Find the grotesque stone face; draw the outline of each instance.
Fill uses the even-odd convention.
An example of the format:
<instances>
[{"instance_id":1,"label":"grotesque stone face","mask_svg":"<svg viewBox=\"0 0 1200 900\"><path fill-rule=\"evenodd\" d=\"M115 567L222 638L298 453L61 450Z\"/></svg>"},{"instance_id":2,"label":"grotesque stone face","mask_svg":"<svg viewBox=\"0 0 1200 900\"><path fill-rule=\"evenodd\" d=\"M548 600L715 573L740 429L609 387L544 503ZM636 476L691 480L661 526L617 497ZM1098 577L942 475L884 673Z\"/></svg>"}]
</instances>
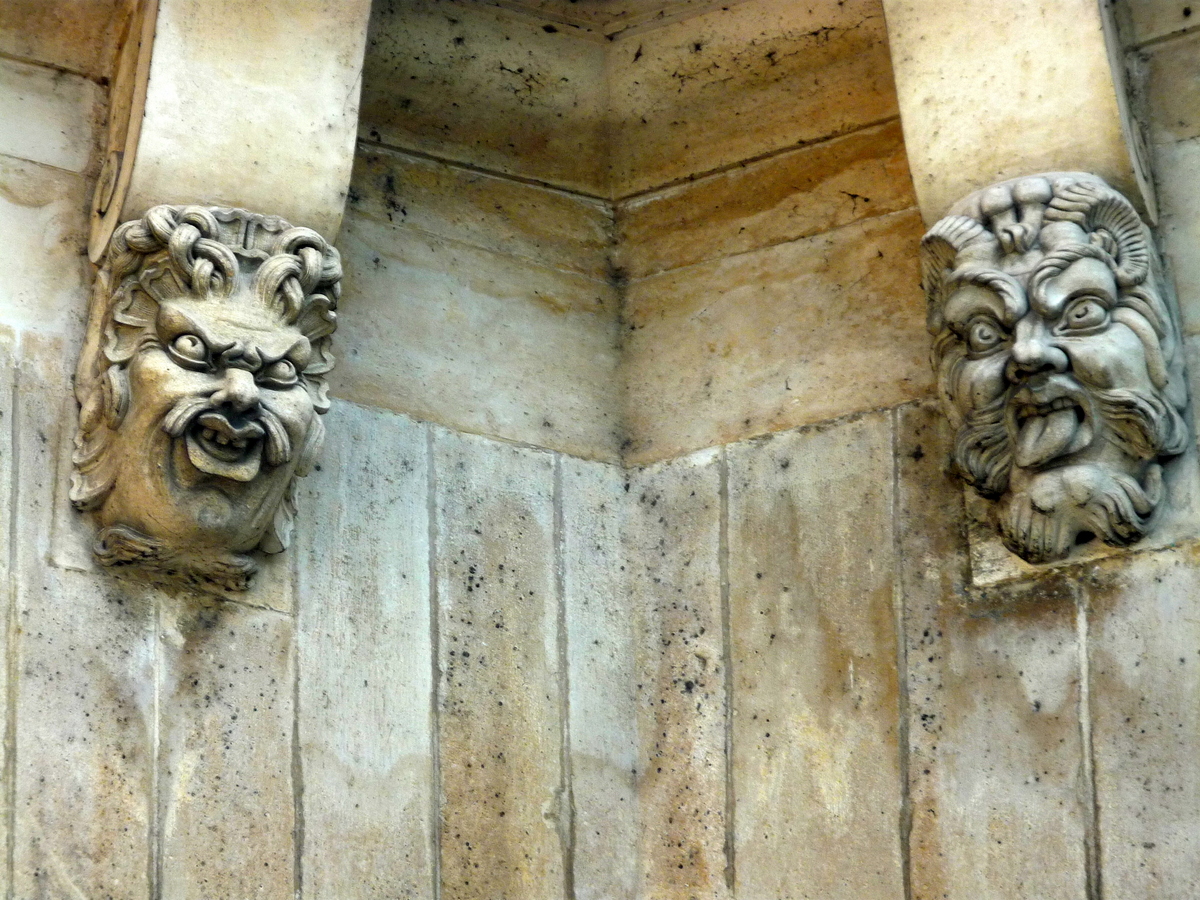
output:
<instances>
[{"instance_id":1,"label":"grotesque stone face","mask_svg":"<svg viewBox=\"0 0 1200 900\"><path fill-rule=\"evenodd\" d=\"M943 405L958 430L953 456L957 471L984 496L995 499L994 520L1007 547L1031 563L1059 559L1093 536L1115 545L1131 544L1147 533L1164 498L1161 460L1184 451L1190 438L1182 412L1186 402L1179 334L1173 308L1166 298L1158 260L1145 228L1129 203L1099 179L1085 174L1052 174L1006 182L969 196L931 229L922 242L923 283L929 300L929 328L935 339L933 358Z\"/></svg>"},{"instance_id":2,"label":"grotesque stone face","mask_svg":"<svg viewBox=\"0 0 1200 900\"><path fill-rule=\"evenodd\" d=\"M323 375L333 366L328 347L341 274L337 253L317 233L239 210L157 207L141 220L123 225L116 233L93 299L88 338L76 378L81 414L71 498L80 509L94 509L100 528L94 550L106 565L133 564L221 589L244 589L255 567L251 551L278 552L287 544L293 510L293 478L306 473L319 450L324 431L319 415L328 409Z\"/></svg>"}]
</instances>

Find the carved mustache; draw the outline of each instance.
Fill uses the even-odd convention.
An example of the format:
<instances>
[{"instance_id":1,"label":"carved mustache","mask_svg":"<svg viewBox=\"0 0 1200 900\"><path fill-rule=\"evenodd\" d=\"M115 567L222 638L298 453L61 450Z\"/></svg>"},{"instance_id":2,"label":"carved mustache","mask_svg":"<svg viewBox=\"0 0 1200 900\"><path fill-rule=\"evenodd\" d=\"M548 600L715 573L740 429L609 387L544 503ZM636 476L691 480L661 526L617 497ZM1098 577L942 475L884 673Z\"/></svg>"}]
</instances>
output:
<instances>
[{"instance_id":1,"label":"carved mustache","mask_svg":"<svg viewBox=\"0 0 1200 900\"><path fill-rule=\"evenodd\" d=\"M196 424L218 432L233 440L254 440L264 436L266 460L270 466L277 466L288 462L292 455L291 441L280 417L267 405L260 403L253 413L247 414L243 425L235 426L221 410L212 405L211 397L193 396L180 400L163 419L162 428L170 437L180 438Z\"/></svg>"}]
</instances>

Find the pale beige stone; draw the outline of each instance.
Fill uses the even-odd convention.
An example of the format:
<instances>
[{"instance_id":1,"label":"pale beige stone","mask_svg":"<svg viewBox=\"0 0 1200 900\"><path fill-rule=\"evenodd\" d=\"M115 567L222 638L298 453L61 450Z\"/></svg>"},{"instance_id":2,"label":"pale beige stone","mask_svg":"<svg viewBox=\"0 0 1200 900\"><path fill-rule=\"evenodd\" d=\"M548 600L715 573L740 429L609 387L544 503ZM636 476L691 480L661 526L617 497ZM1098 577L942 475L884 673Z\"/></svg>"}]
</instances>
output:
<instances>
[{"instance_id":1,"label":"pale beige stone","mask_svg":"<svg viewBox=\"0 0 1200 900\"><path fill-rule=\"evenodd\" d=\"M363 147L356 157L349 201L350 208L359 214L522 259L604 280L608 277L608 256L612 227L612 213L608 203L576 194L547 188L384 148Z\"/></svg>"},{"instance_id":2,"label":"pale beige stone","mask_svg":"<svg viewBox=\"0 0 1200 900\"><path fill-rule=\"evenodd\" d=\"M883 411L821 430L793 432L729 447L729 579L734 711L733 736L737 896L842 900L904 896L900 819L903 775L900 770L896 614L894 603L892 413Z\"/></svg>"},{"instance_id":3,"label":"pale beige stone","mask_svg":"<svg viewBox=\"0 0 1200 900\"><path fill-rule=\"evenodd\" d=\"M882 5L878 0L850 0L835 4L808 4L785 0L757 0L715 7L711 11L640 32L613 44L607 60L612 123L610 194L618 198L722 167L737 164L768 152L846 132L895 116L896 106Z\"/></svg>"},{"instance_id":4,"label":"pale beige stone","mask_svg":"<svg viewBox=\"0 0 1200 900\"><path fill-rule=\"evenodd\" d=\"M1158 234L1176 291L1184 334L1200 335L1200 250L1200 217L1195 214L1200 208L1200 141L1189 140L1158 145L1154 147L1155 168L1161 183L1169 189L1163 190Z\"/></svg>"},{"instance_id":5,"label":"pale beige stone","mask_svg":"<svg viewBox=\"0 0 1200 900\"><path fill-rule=\"evenodd\" d=\"M615 261L624 276L635 279L669 269L741 253L814 235L863 219L908 208L915 203L898 119L808 147L788 151L731 170L621 202L616 207Z\"/></svg>"},{"instance_id":6,"label":"pale beige stone","mask_svg":"<svg viewBox=\"0 0 1200 900\"><path fill-rule=\"evenodd\" d=\"M1136 46L1200 26L1200 11L1191 0L1129 0L1118 5L1118 12L1123 14L1129 27L1128 40Z\"/></svg>"},{"instance_id":7,"label":"pale beige stone","mask_svg":"<svg viewBox=\"0 0 1200 900\"><path fill-rule=\"evenodd\" d=\"M661 900L727 900L732 894L727 846L727 779L726 732L728 676L724 641L720 559L721 505L721 450L708 450L628 474L625 549L629 585L627 602L638 631L633 674L637 700L639 838L639 896Z\"/></svg>"},{"instance_id":8,"label":"pale beige stone","mask_svg":"<svg viewBox=\"0 0 1200 900\"><path fill-rule=\"evenodd\" d=\"M100 79L110 75L117 44L132 0L6 0L0 7L0 53L80 74L93 79Z\"/></svg>"},{"instance_id":9,"label":"pale beige stone","mask_svg":"<svg viewBox=\"0 0 1200 900\"><path fill-rule=\"evenodd\" d=\"M1085 848L1089 817L1079 714L1080 665L1074 597L1069 583L1051 582L966 598L966 550L960 529L963 512L958 484L944 471L953 433L933 404L899 409L896 445L899 586L902 593L906 650L908 758L911 818L910 857L913 900L1084 900L1088 897Z\"/></svg>"},{"instance_id":10,"label":"pale beige stone","mask_svg":"<svg viewBox=\"0 0 1200 900\"><path fill-rule=\"evenodd\" d=\"M4 278L0 280L0 320L17 328L42 330L75 336L81 334L86 311L86 299L92 274L86 260L86 214L89 186L82 176L7 156L0 156L0 240L13 250Z\"/></svg>"},{"instance_id":11,"label":"pale beige stone","mask_svg":"<svg viewBox=\"0 0 1200 900\"><path fill-rule=\"evenodd\" d=\"M363 138L579 190L597 196L604 195L606 146L604 69L606 54L605 44L559 31L547 32L537 19L467 0L407 0L403 3L377 3L372 17L359 132Z\"/></svg>"},{"instance_id":12,"label":"pale beige stone","mask_svg":"<svg viewBox=\"0 0 1200 900\"><path fill-rule=\"evenodd\" d=\"M1193 32L1153 47L1146 51L1148 62L1146 68L1146 102L1150 112L1150 140L1156 144L1187 140L1200 136L1200 100L1194 86L1200 78L1200 32Z\"/></svg>"},{"instance_id":13,"label":"pale beige stone","mask_svg":"<svg viewBox=\"0 0 1200 900\"><path fill-rule=\"evenodd\" d=\"M560 601L556 582L555 465L552 455L438 429L434 430L433 476L437 485L435 553L438 603L438 718L441 786L441 896L465 900L509 897L524 900L557 900L564 897L569 807L567 803L562 746L565 683L557 638Z\"/></svg>"},{"instance_id":14,"label":"pale beige stone","mask_svg":"<svg viewBox=\"0 0 1200 900\"><path fill-rule=\"evenodd\" d=\"M684 451L899 403L928 394L931 388L925 315L914 251L923 228L918 214L911 210L860 222L803 240L668 272L632 283L627 289L623 367L626 386L627 462L635 463L672 456Z\"/></svg>"},{"instance_id":15,"label":"pale beige stone","mask_svg":"<svg viewBox=\"0 0 1200 900\"><path fill-rule=\"evenodd\" d=\"M155 720L155 649L153 600L106 578L58 569L46 563L60 432L73 426L62 415L61 399L69 388L69 354L61 341L26 334L22 336L16 411L17 459L21 460L15 487L16 531L23 537L4 553L14 553L15 617L5 607L6 630L20 664L9 670L18 681L6 685L5 696L14 697L12 744L14 830L9 837L15 897L144 897L149 895Z\"/></svg>"},{"instance_id":16,"label":"pale beige stone","mask_svg":"<svg viewBox=\"0 0 1200 900\"><path fill-rule=\"evenodd\" d=\"M402 412L456 428L600 459L615 460L620 442L618 419L616 292L611 285L351 214L340 237L346 274L338 340L339 365L330 381L338 397Z\"/></svg>"},{"instance_id":17,"label":"pale beige stone","mask_svg":"<svg viewBox=\"0 0 1200 900\"><path fill-rule=\"evenodd\" d=\"M94 131L102 108L103 92L96 83L80 76L41 66L0 58L0 120L8 124L0 131L0 154L77 173L83 172L89 166L94 146Z\"/></svg>"},{"instance_id":18,"label":"pale beige stone","mask_svg":"<svg viewBox=\"0 0 1200 900\"><path fill-rule=\"evenodd\" d=\"M432 740L432 659L430 607L427 427L403 417L338 401L328 417L331 430L319 469L302 485L296 559L298 570L298 748L303 784L303 894L312 900L378 900L435 897L433 815L436 794Z\"/></svg>"},{"instance_id":19,"label":"pale beige stone","mask_svg":"<svg viewBox=\"0 0 1200 900\"><path fill-rule=\"evenodd\" d=\"M1140 555L1090 568L1084 587L1089 606L1089 646L1092 674L1091 707L1101 868L1106 895L1177 900L1194 897L1200 889L1200 774L1195 762L1200 748L1200 711L1195 700L1200 689L1200 630L1195 615L1195 599L1200 591L1200 569L1194 544L1182 550Z\"/></svg>"},{"instance_id":20,"label":"pale beige stone","mask_svg":"<svg viewBox=\"0 0 1200 900\"><path fill-rule=\"evenodd\" d=\"M566 458L562 460L562 562L568 672L571 787L575 812L572 872L577 900L633 900L639 880L638 703L633 681L637 658L638 631L628 598L627 560L623 541L629 513L639 509L624 489L628 477L620 467Z\"/></svg>"},{"instance_id":21,"label":"pale beige stone","mask_svg":"<svg viewBox=\"0 0 1200 900\"><path fill-rule=\"evenodd\" d=\"M157 22L141 132L133 167L126 197L112 201L122 206L122 220L136 218L157 204L183 202L236 207L279 216L333 237L338 231L353 160L363 53L369 10L368 0L327 3L318 1L266 0L252 4L198 0L158 0Z\"/></svg>"},{"instance_id":22,"label":"pale beige stone","mask_svg":"<svg viewBox=\"0 0 1200 900\"><path fill-rule=\"evenodd\" d=\"M0 324L0 547L14 548L12 528L13 521L14 451L14 418L16 411L14 390L19 336L7 327ZM7 623L12 620L14 583L10 572L10 552L0 552L0 621ZM9 702L9 681L8 664L10 648L6 627L4 640L0 642L0 699L0 713L7 722ZM0 817L0 843L7 847L11 829L9 817ZM13 799L9 784L0 785L0 805L9 808ZM0 743L0 765L6 771L9 766L10 749ZM11 874L5 865L0 871L0 887L8 882Z\"/></svg>"},{"instance_id":23,"label":"pale beige stone","mask_svg":"<svg viewBox=\"0 0 1200 900\"><path fill-rule=\"evenodd\" d=\"M183 596L163 596L159 630L159 703L158 794L160 890L164 900L210 900L215 897L284 898L294 894L294 832L293 737L294 621L291 617L234 603Z\"/></svg>"},{"instance_id":24,"label":"pale beige stone","mask_svg":"<svg viewBox=\"0 0 1200 900\"><path fill-rule=\"evenodd\" d=\"M919 205L927 222L933 224L960 196L998 181L1043 171L1086 171L1099 175L1153 216L1154 202L1148 162L1140 155L1127 112L1122 70L1115 49L1107 44L1103 5L1090 0L1022 0L1001 4L980 0L948 3L941 0L883 0L908 155Z\"/></svg>"},{"instance_id":25,"label":"pale beige stone","mask_svg":"<svg viewBox=\"0 0 1200 900\"><path fill-rule=\"evenodd\" d=\"M731 0L483 0L493 5L546 17L555 21L561 21L598 34L619 35L631 28L641 27L655 27L673 19L708 11L715 7L731 5Z\"/></svg>"}]
</instances>

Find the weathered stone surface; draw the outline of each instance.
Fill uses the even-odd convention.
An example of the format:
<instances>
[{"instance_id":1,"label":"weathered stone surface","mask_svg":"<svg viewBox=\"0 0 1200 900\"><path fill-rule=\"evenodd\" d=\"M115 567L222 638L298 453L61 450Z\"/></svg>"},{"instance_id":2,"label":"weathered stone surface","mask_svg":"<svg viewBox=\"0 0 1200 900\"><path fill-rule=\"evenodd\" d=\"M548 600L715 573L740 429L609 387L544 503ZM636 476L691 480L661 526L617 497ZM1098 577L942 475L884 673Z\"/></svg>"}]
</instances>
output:
<instances>
[{"instance_id":1,"label":"weathered stone surface","mask_svg":"<svg viewBox=\"0 0 1200 900\"><path fill-rule=\"evenodd\" d=\"M395 0L374 5L367 52L359 133L363 138L572 188L598 196L603 195L605 130L604 43L558 31L546 31L544 21L466 0Z\"/></svg>"},{"instance_id":2,"label":"weathered stone surface","mask_svg":"<svg viewBox=\"0 0 1200 900\"><path fill-rule=\"evenodd\" d=\"M1155 168L1161 183L1170 188L1162 192L1158 233L1175 285L1184 333L1191 335L1200 334L1200 251L1200 217L1194 213L1200 208L1200 142L1190 140L1157 145L1154 149Z\"/></svg>"},{"instance_id":3,"label":"weathered stone surface","mask_svg":"<svg viewBox=\"0 0 1200 900\"><path fill-rule=\"evenodd\" d=\"M0 156L0 238L12 251L4 279L0 279L0 320L19 328L43 329L71 335L81 333L86 307L87 286L92 276L86 261L86 207L90 188L82 176L10 157Z\"/></svg>"},{"instance_id":4,"label":"weathered stone surface","mask_svg":"<svg viewBox=\"0 0 1200 900\"><path fill-rule=\"evenodd\" d=\"M938 0L884 0L896 85L915 190L926 222L933 223L960 197L992 183L1037 172L1086 171L1099 175L1143 208L1153 208L1153 192L1146 163L1131 144L1122 71L1111 66L1101 5L1089 0L1018 0L1000 5L983 1L947 3Z\"/></svg>"},{"instance_id":5,"label":"weathered stone surface","mask_svg":"<svg viewBox=\"0 0 1200 900\"><path fill-rule=\"evenodd\" d=\"M17 897L144 897L149 895L155 702L154 606L151 598L101 577L47 566L52 505L60 494L53 482L61 429L74 427L62 417L62 397L70 390L66 367L71 354L61 341L25 334L22 339L16 414L18 472L15 491L16 533L23 537L3 554L13 553L16 616L4 613L17 662L8 664L5 695L15 699L12 737L15 825L9 843L13 867L12 890Z\"/></svg>"},{"instance_id":6,"label":"weathered stone surface","mask_svg":"<svg viewBox=\"0 0 1200 900\"><path fill-rule=\"evenodd\" d=\"M731 897L729 860L726 853L728 827L726 781L727 660L724 646L720 557L721 450L708 450L652 467L628 472L628 522L625 540L629 578L628 602L638 629L634 671L637 705L640 886L638 896L668 900Z\"/></svg>"},{"instance_id":7,"label":"weathered stone surface","mask_svg":"<svg viewBox=\"0 0 1200 900\"><path fill-rule=\"evenodd\" d=\"M618 415L616 295L613 286L455 242L351 215L339 239L346 271L339 340L339 365L330 380L336 396L399 411L459 429L537 445L591 458L615 459L619 447Z\"/></svg>"},{"instance_id":8,"label":"weathered stone surface","mask_svg":"<svg viewBox=\"0 0 1200 900\"><path fill-rule=\"evenodd\" d=\"M294 895L294 787L292 782L294 667L294 619L279 613L196 597L163 596L159 630L159 770L157 787L160 829L160 888L163 900L208 900L213 897L278 898Z\"/></svg>"},{"instance_id":9,"label":"weathered stone surface","mask_svg":"<svg viewBox=\"0 0 1200 900\"><path fill-rule=\"evenodd\" d=\"M882 4L877 0L849 0L836 4L806 4L785 0L751 0L715 7L710 11L632 35L612 46L608 63L613 129L610 193L618 198L794 145L844 133L897 114Z\"/></svg>"},{"instance_id":10,"label":"weathered stone surface","mask_svg":"<svg viewBox=\"0 0 1200 900\"><path fill-rule=\"evenodd\" d=\"M615 262L625 275L632 278L811 236L858 220L908 208L915 203L898 119L842 137L786 152L724 172L618 203Z\"/></svg>"},{"instance_id":11,"label":"weathered stone surface","mask_svg":"<svg viewBox=\"0 0 1200 900\"><path fill-rule=\"evenodd\" d=\"M1085 850L1089 817L1079 716L1080 664L1073 593L1062 581L1007 589L969 602L965 595L967 572L960 488L945 470L953 433L931 404L899 409L896 447L898 553L906 645L908 761L911 818L910 855L912 900L1083 900L1088 897Z\"/></svg>"},{"instance_id":12,"label":"weathered stone surface","mask_svg":"<svg viewBox=\"0 0 1200 900\"><path fill-rule=\"evenodd\" d=\"M883 411L821 430L795 432L729 447L729 580L733 674L733 755L737 896L781 898L903 898L904 892L901 835L902 780L899 736L896 614L894 603L892 413Z\"/></svg>"},{"instance_id":13,"label":"weathered stone surface","mask_svg":"<svg viewBox=\"0 0 1200 900\"><path fill-rule=\"evenodd\" d=\"M107 77L111 72L116 45L130 0L6 0L0 7L0 53L48 65L95 79Z\"/></svg>"},{"instance_id":14,"label":"weathered stone surface","mask_svg":"<svg viewBox=\"0 0 1200 900\"><path fill-rule=\"evenodd\" d=\"M557 640L560 605L557 588L553 456L435 428L433 467L436 482L436 587L438 599L439 743L441 766L441 895L463 900L554 900L564 897L569 825L562 757L564 674Z\"/></svg>"},{"instance_id":15,"label":"weathered stone surface","mask_svg":"<svg viewBox=\"0 0 1200 900\"><path fill-rule=\"evenodd\" d=\"M632 283L627 290L623 368L626 387L627 461L636 463L913 399L931 392L924 305L914 251L923 225L915 210L870 219L796 242L669 272Z\"/></svg>"},{"instance_id":16,"label":"weathered stone surface","mask_svg":"<svg viewBox=\"0 0 1200 900\"><path fill-rule=\"evenodd\" d=\"M633 680L637 660L638 630L627 595L628 569L623 540L628 515L634 503L631 495L625 493L626 473L618 467L566 458L562 460L563 578L568 673L571 788L575 811L573 859L574 896L582 900L634 900L639 880L638 703Z\"/></svg>"},{"instance_id":17,"label":"weathered stone surface","mask_svg":"<svg viewBox=\"0 0 1200 900\"><path fill-rule=\"evenodd\" d=\"M1190 139L1200 136L1200 99L1192 87L1200 77L1200 32L1193 32L1156 46L1147 52L1146 102L1150 111L1150 138L1153 143L1165 143Z\"/></svg>"},{"instance_id":18,"label":"weathered stone surface","mask_svg":"<svg viewBox=\"0 0 1200 900\"><path fill-rule=\"evenodd\" d=\"M1200 12L1190 0L1135 0L1117 5L1117 12L1127 18L1129 40L1135 45L1140 45L1148 41L1165 37L1200 25Z\"/></svg>"},{"instance_id":19,"label":"weathered stone surface","mask_svg":"<svg viewBox=\"0 0 1200 900\"><path fill-rule=\"evenodd\" d=\"M0 131L0 154L78 173L87 169L93 149L94 131L102 106L103 93L97 84L85 78L45 67L0 58L0 121L11 123Z\"/></svg>"},{"instance_id":20,"label":"weathered stone surface","mask_svg":"<svg viewBox=\"0 0 1200 900\"><path fill-rule=\"evenodd\" d=\"M310 900L380 900L391 897L432 898L435 894L433 829L436 789L432 751L432 656L430 608L427 427L395 415L338 401L328 417L331 430L319 469L302 484L297 546L298 588L298 737L303 790L302 890Z\"/></svg>"},{"instance_id":21,"label":"weathered stone surface","mask_svg":"<svg viewBox=\"0 0 1200 900\"><path fill-rule=\"evenodd\" d=\"M364 146L356 157L349 201L350 209L373 218L547 266L583 274L596 279L607 279L612 214L607 202L468 169L390 149Z\"/></svg>"},{"instance_id":22,"label":"weathered stone surface","mask_svg":"<svg viewBox=\"0 0 1200 900\"><path fill-rule=\"evenodd\" d=\"M14 547L12 529L14 474L13 464L15 399L14 390L18 344L18 337L10 328L0 325L0 547L4 548L0 553L0 622L4 622L4 637L0 645L0 714L7 723L9 704L9 659L10 651L9 626L13 619L14 582L11 576L10 561ZM6 779L0 787L0 807L10 809L12 804L11 784ZM7 847L12 821L8 816L0 816L0 844ZM11 749L0 742L0 771L9 772ZM11 872L6 864L0 868L0 889L7 890L11 880Z\"/></svg>"},{"instance_id":23,"label":"weathered stone surface","mask_svg":"<svg viewBox=\"0 0 1200 900\"><path fill-rule=\"evenodd\" d=\"M1195 617L1195 599L1200 591L1200 572L1194 547L1183 550L1139 555L1092 568L1084 588L1089 605L1092 717L1101 868L1106 895L1178 900L1197 896L1200 885L1200 777L1195 763L1200 747L1200 711L1195 700L1200 689L1200 628Z\"/></svg>"}]
</instances>

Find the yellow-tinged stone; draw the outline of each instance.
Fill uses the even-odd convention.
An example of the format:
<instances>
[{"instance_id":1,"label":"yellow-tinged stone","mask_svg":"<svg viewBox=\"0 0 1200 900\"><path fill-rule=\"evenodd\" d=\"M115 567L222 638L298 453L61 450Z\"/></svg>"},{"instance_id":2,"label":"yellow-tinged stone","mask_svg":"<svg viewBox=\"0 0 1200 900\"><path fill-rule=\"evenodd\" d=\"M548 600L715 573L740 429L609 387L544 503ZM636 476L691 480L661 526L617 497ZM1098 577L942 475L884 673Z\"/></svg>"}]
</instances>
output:
<instances>
[{"instance_id":1,"label":"yellow-tinged stone","mask_svg":"<svg viewBox=\"0 0 1200 900\"><path fill-rule=\"evenodd\" d=\"M1157 144L1186 140L1200 136L1200 95L1194 87L1200 79L1200 32L1194 32L1152 47L1145 51L1148 60L1146 75L1146 103L1150 110L1150 140ZM1200 4L1196 11L1200 15Z\"/></svg>"},{"instance_id":2,"label":"yellow-tinged stone","mask_svg":"<svg viewBox=\"0 0 1200 900\"><path fill-rule=\"evenodd\" d=\"M916 211L911 210L859 222L803 240L672 271L631 283L626 298L623 368L626 385L627 461L637 463L673 456L681 452L907 401L931 391L925 313L914 251L924 228Z\"/></svg>"},{"instance_id":3,"label":"yellow-tinged stone","mask_svg":"<svg viewBox=\"0 0 1200 900\"><path fill-rule=\"evenodd\" d=\"M118 38L126 22L131 0L6 0L0 6L0 53L76 73L98 80L110 76Z\"/></svg>"}]
</instances>

